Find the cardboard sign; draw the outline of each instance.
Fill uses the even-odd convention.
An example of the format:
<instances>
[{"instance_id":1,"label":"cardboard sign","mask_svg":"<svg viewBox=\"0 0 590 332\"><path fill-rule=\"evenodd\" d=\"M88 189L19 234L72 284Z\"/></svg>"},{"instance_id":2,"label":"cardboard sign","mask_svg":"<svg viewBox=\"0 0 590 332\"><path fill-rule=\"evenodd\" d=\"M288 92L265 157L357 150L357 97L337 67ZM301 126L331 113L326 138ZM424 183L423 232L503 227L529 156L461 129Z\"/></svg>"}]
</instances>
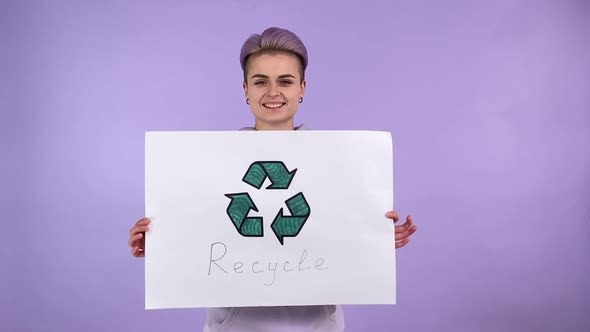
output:
<instances>
[{"instance_id":1,"label":"cardboard sign","mask_svg":"<svg viewBox=\"0 0 590 332\"><path fill-rule=\"evenodd\" d=\"M352 131L264 131L256 132L146 132L146 171L145 176L146 214L152 221L146 236L145 272L147 309L201 307L269 306L336 304L393 304L396 296L394 233L391 220L385 217L386 212L393 209L392 140L388 132Z\"/></svg>"}]
</instances>

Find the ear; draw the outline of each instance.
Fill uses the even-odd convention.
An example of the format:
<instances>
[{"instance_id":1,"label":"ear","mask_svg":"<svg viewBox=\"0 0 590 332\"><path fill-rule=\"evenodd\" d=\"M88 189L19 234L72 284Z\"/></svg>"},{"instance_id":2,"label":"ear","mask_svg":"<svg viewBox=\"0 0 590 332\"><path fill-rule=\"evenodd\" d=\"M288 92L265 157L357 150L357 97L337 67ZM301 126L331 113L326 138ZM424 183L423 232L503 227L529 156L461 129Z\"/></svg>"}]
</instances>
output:
<instances>
[{"instance_id":1,"label":"ear","mask_svg":"<svg viewBox=\"0 0 590 332\"><path fill-rule=\"evenodd\" d=\"M243 84L243 88L246 99L248 96L248 86L246 82L244 80Z\"/></svg>"},{"instance_id":2,"label":"ear","mask_svg":"<svg viewBox=\"0 0 590 332\"><path fill-rule=\"evenodd\" d=\"M301 93L300 97L304 97L306 85L306 80L303 80L301 83Z\"/></svg>"}]
</instances>

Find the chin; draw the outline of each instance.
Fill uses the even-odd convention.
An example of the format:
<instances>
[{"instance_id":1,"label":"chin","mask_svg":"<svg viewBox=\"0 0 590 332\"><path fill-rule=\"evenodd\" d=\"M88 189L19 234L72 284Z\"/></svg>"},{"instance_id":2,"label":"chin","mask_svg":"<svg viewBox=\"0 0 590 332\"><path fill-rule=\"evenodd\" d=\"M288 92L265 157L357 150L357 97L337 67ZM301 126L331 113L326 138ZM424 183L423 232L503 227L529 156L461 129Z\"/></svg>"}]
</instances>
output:
<instances>
[{"instance_id":1,"label":"chin","mask_svg":"<svg viewBox=\"0 0 590 332\"><path fill-rule=\"evenodd\" d=\"M260 116L255 116L256 120L263 122L270 123L280 123L284 122L293 121L294 117L294 114L289 114L282 112L278 113L272 114L265 113Z\"/></svg>"}]
</instances>

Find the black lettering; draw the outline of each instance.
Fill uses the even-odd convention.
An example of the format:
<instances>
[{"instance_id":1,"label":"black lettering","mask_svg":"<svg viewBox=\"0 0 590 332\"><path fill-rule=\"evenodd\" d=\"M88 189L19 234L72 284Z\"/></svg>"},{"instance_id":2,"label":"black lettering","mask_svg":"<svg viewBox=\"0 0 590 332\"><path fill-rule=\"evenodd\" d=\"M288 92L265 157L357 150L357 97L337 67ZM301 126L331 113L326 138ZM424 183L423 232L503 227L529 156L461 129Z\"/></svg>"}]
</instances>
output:
<instances>
[{"instance_id":1,"label":"black lettering","mask_svg":"<svg viewBox=\"0 0 590 332\"><path fill-rule=\"evenodd\" d=\"M234 265L234 271L237 273L243 273L243 271L239 271L243 266L244 265L243 262L236 262Z\"/></svg>"},{"instance_id":2,"label":"black lettering","mask_svg":"<svg viewBox=\"0 0 590 332\"><path fill-rule=\"evenodd\" d=\"M258 260L257 262L256 260L254 263L253 261L252 267L252 271L255 273L261 273L265 271L263 270L255 271L254 269L255 265L259 264Z\"/></svg>"},{"instance_id":3,"label":"black lettering","mask_svg":"<svg viewBox=\"0 0 590 332\"><path fill-rule=\"evenodd\" d=\"M227 252L227 248L225 244L220 242L216 242L211 245L210 254L210 259L209 266L208 275L211 275L211 268L212 264L210 263L213 263L220 269L225 273L227 274L227 270L226 272L217 262L223 258ZM213 258L213 247L217 245L219 245L223 246L223 253L220 258L214 259Z\"/></svg>"},{"instance_id":4,"label":"black lettering","mask_svg":"<svg viewBox=\"0 0 590 332\"><path fill-rule=\"evenodd\" d=\"M305 260L307 256L307 252L305 249L302 253L299 264L298 269L299 267L299 271L306 270L306 269L310 269L311 267L302 268L302 265Z\"/></svg>"},{"instance_id":5,"label":"black lettering","mask_svg":"<svg viewBox=\"0 0 590 332\"><path fill-rule=\"evenodd\" d=\"M269 262L269 271L273 271L273 278L271 283L269 284L267 284L265 283L266 286L270 286L274 284L276 279L276 272L278 264L278 262L274 263L274 269L271 268L272 263Z\"/></svg>"},{"instance_id":6,"label":"black lettering","mask_svg":"<svg viewBox=\"0 0 590 332\"><path fill-rule=\"evenodd\" d=\"M315 266L317 270L324 270L328 269L328 267L324 267L324 268L321 267L324 263L325 262L323 258L318 258L316 261Z\"/></svg>"}]
</instances>

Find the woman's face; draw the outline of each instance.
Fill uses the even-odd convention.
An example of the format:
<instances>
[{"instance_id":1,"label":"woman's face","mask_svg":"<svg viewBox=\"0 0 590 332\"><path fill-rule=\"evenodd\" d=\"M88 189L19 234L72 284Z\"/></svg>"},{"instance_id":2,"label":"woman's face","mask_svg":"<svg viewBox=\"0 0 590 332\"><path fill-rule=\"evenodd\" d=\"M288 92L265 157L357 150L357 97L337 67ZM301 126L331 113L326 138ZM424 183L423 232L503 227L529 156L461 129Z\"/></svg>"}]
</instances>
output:
<instances>
[{"instance_id":1,"label":"woman's face","mask_svg":"<svg viewBox=\"0 0 590 332\"><path fill-rule=\"evenodd\" d=\"M300 62L296 56L284 53L255 55L249 59L247 65L247 80L244 84L245 95L249 100L251 110L255 118L255 128L259 130L293 130L293 118L298 108L300 98L304 96L306 81L301 81L300 68Z\"/></svg>"}]
</instances>

